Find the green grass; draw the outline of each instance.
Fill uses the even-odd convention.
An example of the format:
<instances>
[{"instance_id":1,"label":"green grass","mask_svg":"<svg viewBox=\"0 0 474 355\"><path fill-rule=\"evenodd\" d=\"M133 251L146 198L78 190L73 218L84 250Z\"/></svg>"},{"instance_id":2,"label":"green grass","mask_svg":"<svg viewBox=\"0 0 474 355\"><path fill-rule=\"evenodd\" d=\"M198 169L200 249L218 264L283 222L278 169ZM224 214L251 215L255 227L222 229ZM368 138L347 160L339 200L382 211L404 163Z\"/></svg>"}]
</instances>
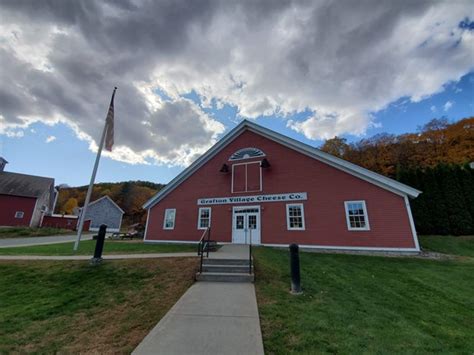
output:
<instances>
[{"instance_id":1,"label":"green grass","mask_svg":"<svg viewBox=\"0 0 474 355\"><path fill-rule=\"evenodd\" d=\"M13 353L130 353L193 282L193 276L197 263L195 259L171 258L170 259L110 261L94 267L85 262L0 262L0 354Z\"/></svg>"},{"instance_id":2,"label":"green grass","mask_svg":"<svg viewBox=\"0 0 474 355\"><path fill-rule=\"evenodd\" d=\"M106 240L104 245L103 254L123 254L146 253L158 253L181 252L196 252L196 246L188 244L145 244L141 241L118 241ZM73 243L69 243L53 244L32 246L5 248L0 248L0 255L93 255L96 241L88 240L80 242L79 250L75 253L73 251Z\"/></svg>"},{"instance_id":3,"label":"green grass","mask_svg":"<svg viewBox=\"0 0 474 355\"><path fill-rule=\"evenodd\" d=\"M297 296L290 295L289 255L287 251L255 247L255 260L257 276L256 287L265 351L269 354L306 353L338 353L347 354L370 353L388 354L393 353L445 353L472 354L474 347L474 260L470 258L451 260L432 260L408 258L392 258L372 256L305 253L300 253L303 295Z\"/></svg>"},{"instance_id":4,"label":"green grass","mask_svg":"<svg viewBox=\"0 0 474 355\"><path fill-rule=\"evenodd\" d=\"M47 227L43 228L16 227L15 227L10 228L0 228L0 239L9 238L18 238L33 237L50 236L55 235L74 234L74 232L66 229L48 228Z\"/></svg>"},{"instance_id":5,"label":"green grass","mask_svg":"<svg viewBox=\"0 0 474 355\"><path fill-rule=\"evenodd\" d=\"M421 246L424 250L448 254L463 256L474 257L474 236L460 236L456 237L448 236L420 236L419 239Z\"/></svg>"}]
</instances>

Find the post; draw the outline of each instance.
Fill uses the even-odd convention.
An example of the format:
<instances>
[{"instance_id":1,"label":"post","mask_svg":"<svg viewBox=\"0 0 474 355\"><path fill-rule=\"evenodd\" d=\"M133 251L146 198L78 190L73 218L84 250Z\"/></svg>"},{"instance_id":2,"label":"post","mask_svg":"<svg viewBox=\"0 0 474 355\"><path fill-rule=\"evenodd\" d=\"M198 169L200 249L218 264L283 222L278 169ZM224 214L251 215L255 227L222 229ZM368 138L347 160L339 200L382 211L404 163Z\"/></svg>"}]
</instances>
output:
<instances>
[{"instance_id":1,"label":"post","mask_svg":"<svg viewBox=\"0 0 474 355\"><path fill-rule=\"evenodd\" d=\"M249 239L250 243L249 244L249 274L253 273L252 272L252 230L250 227L249 232L250 230Z\"/></svg>"},{"instance_id":2,"label":"post","mask_svg":"<svg viewBox=\"0 0 474 355\"><path fill-rule=\"evenodd\" d=\"M98 167L108 127L108 123L106 119L98 149L98 150L90 182L86 196L85 202L81 212L77 234L77 238L75 242L73 250L77 252L82 233L84 221L87 209L90 199ZM115 94L117 87L115 87L113 91L109 108L109 113L112 106Z\"/></svg>"},{"instance_id":3,"label":"post","mask_svg":"<svg viewBox=\"0 0 474 355\"><path fill-rule=\"evenodd\" d=\"M297 244L292 244L289 246L290 252L290 256L291 278L291 293L297 295L302 293L300 281L300 273L299 252L299 248Z\"/></svg>"},{"instance_id":4,"label":"post","mask_svg":"<svg viewBox=\"0 0 474 355\"><path fill-rule=\"evenodd\" d=\"M93 258L92 258L90 263L94 265L97 265L101 263L102 259L102 255L105 238L107 225L102 224L99 229L98 235L97 239Z\"/></svg>"}]
</instances>

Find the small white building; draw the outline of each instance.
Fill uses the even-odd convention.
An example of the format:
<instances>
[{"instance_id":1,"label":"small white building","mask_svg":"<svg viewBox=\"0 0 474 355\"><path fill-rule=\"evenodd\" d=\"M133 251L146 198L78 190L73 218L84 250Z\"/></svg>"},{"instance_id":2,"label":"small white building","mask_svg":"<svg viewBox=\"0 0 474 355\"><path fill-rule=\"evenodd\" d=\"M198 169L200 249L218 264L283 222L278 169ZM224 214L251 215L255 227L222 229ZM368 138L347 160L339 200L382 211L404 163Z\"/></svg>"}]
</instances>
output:
<instances>
[{"instance_id":1,"label":"small white building","mask_svg":"<svg viewBox=\"0 0 474 355\"><path fill-rule=\"evenodd\" d=\"M109 196L103 196L89 204L86 213L85 220L91 220L89 231L98 231L100 226L103 224L107 225L107 232L119 232L121 227L122 220L124 212Z\"/></svg>"}]
</instances>

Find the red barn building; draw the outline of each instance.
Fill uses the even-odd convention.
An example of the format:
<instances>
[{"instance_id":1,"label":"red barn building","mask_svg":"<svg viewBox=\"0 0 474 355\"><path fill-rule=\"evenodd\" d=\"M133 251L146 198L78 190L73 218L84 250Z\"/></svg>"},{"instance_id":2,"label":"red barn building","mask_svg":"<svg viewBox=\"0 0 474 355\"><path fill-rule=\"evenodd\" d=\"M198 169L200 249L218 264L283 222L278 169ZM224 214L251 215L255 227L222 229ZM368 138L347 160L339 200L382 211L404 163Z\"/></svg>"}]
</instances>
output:
<instances>
[{"instance_id":1,"label":"red barn building","mask_svg":"<svg viewBox=\"0 0 474 355\"><path fill-rule=\"evenodd\" d=\"M295 242L303 247L337 249L412 252L420 250L408 199L417 197L420 191L248 121L243 121L153 197L143 206L148 212L144 242L197 242L206 228L211 227L212 239L222 243L246 243L284 246Z\"/></svg>"},{"instance_id":2,"label":"red barn building","mask_svg":"<svg viewBox=\"0 0 474 355\"><path fill-rule=\"evenodd\" d=\"M41 225L41 221L44 215L52 212L54 208L55 191L53 178L44 177L15 173L9 172L5 172L4 168L7 163L6 159L0 158L0 226L16 226L37 227Z\"/></svg>"}]
</instances>

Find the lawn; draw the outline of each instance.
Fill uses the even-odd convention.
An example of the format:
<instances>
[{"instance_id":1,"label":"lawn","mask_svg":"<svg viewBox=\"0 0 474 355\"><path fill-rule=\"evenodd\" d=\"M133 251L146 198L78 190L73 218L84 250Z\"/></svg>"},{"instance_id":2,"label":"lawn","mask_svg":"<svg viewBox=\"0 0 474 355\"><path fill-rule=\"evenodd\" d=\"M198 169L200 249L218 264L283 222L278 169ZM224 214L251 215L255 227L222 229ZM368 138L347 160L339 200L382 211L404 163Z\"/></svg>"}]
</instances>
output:
<instances>
[{"instance_id":1,"label":"lawn","mask_svg":"<svg viewBox=\"0 0 474 355\"><path fill-rule=\"evenodd\" d=\"M420 236L419 240L423 250L455 255L464 256L474 257L474 236L460 236L456 237L448 236Z\"/></svg>"},{"instance_id":2,"label":"lawn","mask_svg":"<svg viewBox=\"0 0 474 355\"><path fill-rule=\"evenodd\" d=\"M144 253L157 253L180 252L197 252L196 245L186 244L163 244L159 243L153 244L144 244L143 241L120 241L106 240L104 245L103 254L121 254ZM96 241L90 240L80 242L79 250L75 253L73 251L73 243L66 243L30 246L20 247L0 248L0 255L93 255Z\"/></svg>"},{"instance_id":3,"label":"lawn","mask_svg":"<svg viewBox=\"0 0 474 355\"><path fill-rule=\"evenodd\" d=\"M27 352L44 353L130 353L179 298L192 283L197 260L188 258L171 258L173 259L110 261L98 267L89 266L88 262L0 262L0 353L23 353Z\"/></svg>"},{"instance_id":4,"label":"lawn","mask_svg":"<svg viewBox=\"0 0 474 355\"><path fill-rule=\"evenodd\" d=\"M18 238L35 237L48 236L70 234L74 234L75 232L66 229L48 228L40 228L18 227L14 227L10 228L0 228L0 239L9 238Z\"/></svg>"},{"instance_id":5,"label":"lawn","mask_svg":"<svg viewBox=\"0 0 474 355\"><path fill-rule=\"evenodd\" d=\"M374 256L300 253L303 295L295 296L289 294L290 279L288 251L261 247L255 249L255 261L257 276L256 287L265 351L269 354L306 353L458 353L472 354L474 347L474 258L464 258L453 260L432 260L408 258L390 258Z\"/></svg>"}]
</instances>

